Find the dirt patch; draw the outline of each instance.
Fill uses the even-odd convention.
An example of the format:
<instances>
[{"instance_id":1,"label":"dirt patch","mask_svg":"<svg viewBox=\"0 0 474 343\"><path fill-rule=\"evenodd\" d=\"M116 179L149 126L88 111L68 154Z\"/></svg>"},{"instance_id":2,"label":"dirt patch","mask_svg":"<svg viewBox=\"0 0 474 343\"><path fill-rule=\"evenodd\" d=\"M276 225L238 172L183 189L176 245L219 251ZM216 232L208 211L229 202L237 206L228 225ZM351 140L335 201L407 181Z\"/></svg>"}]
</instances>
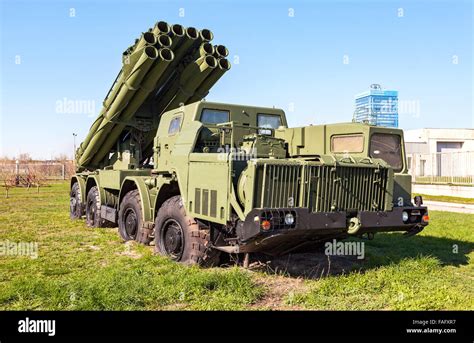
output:
<instances>
[{"instance_id":1,"label":"dirt patch","mask_svg":"<svg viewBox=\"0 0 474 343\"><path fill-rule=\"evenodd\" d=\"M354 269L361 267L363 262L355 256L329 256L320 252L314 252L310 253L304 253L292 254L276 257L269 257L264 255L260 256L254 256L251 260L250 269L262 271L268 274L275 274L293 277L300 277L306 279L317 279L333 275L338 275L347 273Z\"/></svg>"},{"instance_id":2,"label":"dirt patch","mask_svg":"<svg viewBox=\"0 0 474 343\"><path fill-rule=\"evenodd\" d=\"M291 295L297 293L307 291L307 287L302 278L294 278L278 275L268 276L256 273L255 278L257 284L265 288L265 293L262 298L251 306L251 309L274 310L297 310L302 309L299 307L286 300L291 299Z\"/></svg>"},{"instance_id":3,"label":"dirt patch","mask_svg":"<svg viewBox=\"0 0 474 343\"><path fill-rule=\"evenodd\" d=\"M339 275L347 273L354 269L358 268L362 262L355 257L341 256L328 256L323 253L299 253L276 257L271 258L263 256L258 256L251 259L249 270L255 273L256 282L267 290L264 295L259 301L252 305L252 309L283 310L297 310L301 309L299 306L291 304L292 295L308 291L308 287L304 279L318 279L333 275Z\"/></svg>"},{"instance_id":4,"label":"dirt patch","mask_svg":"<svg viewBox=\"0 0 474 343\"><path fill-rule=\"evenodd\" d=\"M142 254L139 253L134 250L133 249L133 245L136 243L133 241L128 241L124 243L124 251L122 252L118 252L116 253L117 255L126 256L131 258L138 259L142 257Z\"/></svg>"},{"instance_id":5,"label":"dirt patch","mask_svg":"<svg viewBox=\"0 0 474 343\"><path fill-rule=\"evenodd\" d=\"M258 262L259 266L268 273L281 274L292 277L299 277L307 279L316 279L333 275L339 275L347 273L356 268L361 266L362 262L355 256L328 256L323 253L298 253L279 257L259 259Z\"/></svg>"}]
</instances>

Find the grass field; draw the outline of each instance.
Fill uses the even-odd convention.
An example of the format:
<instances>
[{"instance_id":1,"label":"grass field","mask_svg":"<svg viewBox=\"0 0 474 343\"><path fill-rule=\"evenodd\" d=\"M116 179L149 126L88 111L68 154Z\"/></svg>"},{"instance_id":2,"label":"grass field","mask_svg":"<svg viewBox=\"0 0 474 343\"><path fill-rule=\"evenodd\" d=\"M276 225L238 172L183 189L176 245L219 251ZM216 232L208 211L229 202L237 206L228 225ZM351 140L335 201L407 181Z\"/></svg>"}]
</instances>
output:
<instances>
[{"instance_id":1,"label":"grass field","mask_svg":"<svg viewBox=\"0 0 474 343\"><path fill-rule=\"evenodd\" d=\"M38 242L38 257L0 255L0 309L102 310L177 309L205 310L274 309L393 309L397 310L420 309L474 309L474 216L442 212L430 212L431 225L418 236L406 238L399 234L378 234L373 241L365 242L365 260L310 254L291 255L248 270L236 267L205 269L183 266L154 255L151 247L142 246L133 242L122 243L115 229L90 229L81 221L70 222L68 214L68 186L64 183L36 190L12 189L8 200L0 193L0 242Z\"/></svg>"},{"instance_id":2,"label":"grass field","mask_svg":"<svg viewBox=\"0 0 474 343\"><path fill-rule=\"evenodd\" d=\"M466 204L474 204L474 198L470 198L456 197L450 196L436 195L416 194L418 195L422 195L423 199L426 200L457 203Z\"/></svg>"}]
</instances>

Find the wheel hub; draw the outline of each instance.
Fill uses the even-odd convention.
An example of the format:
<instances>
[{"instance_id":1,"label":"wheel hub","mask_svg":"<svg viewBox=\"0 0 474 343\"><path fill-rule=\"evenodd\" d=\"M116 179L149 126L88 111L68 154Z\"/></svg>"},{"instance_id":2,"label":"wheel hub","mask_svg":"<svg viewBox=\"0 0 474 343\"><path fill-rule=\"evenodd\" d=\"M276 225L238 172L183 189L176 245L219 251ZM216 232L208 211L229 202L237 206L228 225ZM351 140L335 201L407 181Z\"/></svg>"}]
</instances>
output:
<instances>
[{"instance_id":1,"label":"wheel hub","mask_svg":"<svg viewBox=\"0 0 474 343\"><path fill-rule=\"evenodd\" d=\"M169 256L176 260L180 260L183 250L183 232L181 227L179 223L173 219L170 219L165 223L163 233L161 239L166 252Z\"/></svg>"},{"instance_id":2,"label":"wheel hub","mask_svg":"<svg viewBox=\"0 0 474 343\"><path fill-rule=\"evenodd\" d=\"M133 210L129 209L126 214L125 217L125 229L128 235L132 238L134 238L137 231L138 223L137 217L135 212Z\"/></svg>"}]
</instances>

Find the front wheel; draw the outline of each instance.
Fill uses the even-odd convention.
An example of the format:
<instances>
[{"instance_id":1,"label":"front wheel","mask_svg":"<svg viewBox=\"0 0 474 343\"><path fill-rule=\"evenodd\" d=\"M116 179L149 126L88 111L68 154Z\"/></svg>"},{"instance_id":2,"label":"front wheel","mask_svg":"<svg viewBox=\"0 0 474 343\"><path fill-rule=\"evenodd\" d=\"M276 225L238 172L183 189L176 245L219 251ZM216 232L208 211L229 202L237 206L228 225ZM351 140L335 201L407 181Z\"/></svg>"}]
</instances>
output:
<instances>
[{"instance_id":1,"label":"front wheel","mask_svg":"<svg viewBox=\"0 0 474 343\"><path fill-rule=\"evenodd\" d=\"M212 248L211 245L210 230L200 226L194 219L186 215L181 196L174 196L163 203L158 212L155 222L155 251L161 255L166 256L175 261L187 264L197 264L201 266L208 267L215 266L219 264L220 251Z\"/></svg>"}]
</instances>

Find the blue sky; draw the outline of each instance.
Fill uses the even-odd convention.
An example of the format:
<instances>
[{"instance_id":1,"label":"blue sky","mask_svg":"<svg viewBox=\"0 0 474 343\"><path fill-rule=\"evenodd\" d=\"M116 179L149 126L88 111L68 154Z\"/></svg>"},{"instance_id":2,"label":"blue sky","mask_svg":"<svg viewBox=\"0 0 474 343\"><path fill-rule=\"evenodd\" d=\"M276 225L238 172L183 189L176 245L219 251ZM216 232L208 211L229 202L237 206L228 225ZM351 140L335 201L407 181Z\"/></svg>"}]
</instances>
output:
<instances>
[{"instance_id":1,"label":"blue sky","mask_svg":"<svg viewBox=\"0 0 474 343\"><path fill-rule=\"evenodd\" d=\"M350 121L354 108L354 95L365 90L373 83L380 83L384 88L398 90L401 103L400 126L404 129L428 127L474 127L473 96L473 10L471 1L284 1L158 1L22 1L0 0L0 42L1 46L0 77L0 155L14 156L25 151L38 158L48 158L63 153L73 155L73 132L78 133L77 144L83 139L100 108L101 103L121 66L121 54L139 34L159 20L213 30L215 37L214 42L228 46L233 67L212 90L207 100L280 107L286 110L290 126ZM90 106L68 113L59 107L65 100L80 101Z\"/></svg>"}]
</instances>

